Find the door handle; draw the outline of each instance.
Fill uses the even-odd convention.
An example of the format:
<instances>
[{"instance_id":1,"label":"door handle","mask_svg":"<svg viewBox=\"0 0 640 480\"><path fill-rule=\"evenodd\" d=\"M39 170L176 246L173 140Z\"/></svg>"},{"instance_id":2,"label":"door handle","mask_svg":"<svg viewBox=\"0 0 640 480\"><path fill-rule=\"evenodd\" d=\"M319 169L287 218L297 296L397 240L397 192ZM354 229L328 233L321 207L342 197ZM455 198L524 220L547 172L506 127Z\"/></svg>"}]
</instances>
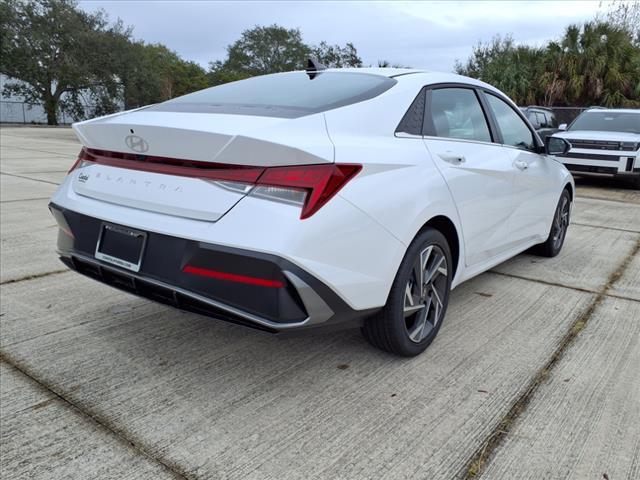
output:
<instances>
[{"instance_id":1,"label":"door handle","mask_svg":"<svg viewBox=\"0 0 640 480\"><path fill-rule=\"evenodd\" d=\"M514 164L516 167L517 168L521 170L525 170L527 169L529 165L528 162L524 161L515 161Z\"/></svg>"},{"instance_id":2,"label":"door handle","mask_svg":"<svg viewBox=\"0 0 640 480\"><path fill-rule=\"evenodd\" d=\"M466 158L462 155L447 152L447 153L442 154L438 154L441 159L446 162L450 163L454 165L458 165L465 162Z\"/></svg>"}]
</instances>

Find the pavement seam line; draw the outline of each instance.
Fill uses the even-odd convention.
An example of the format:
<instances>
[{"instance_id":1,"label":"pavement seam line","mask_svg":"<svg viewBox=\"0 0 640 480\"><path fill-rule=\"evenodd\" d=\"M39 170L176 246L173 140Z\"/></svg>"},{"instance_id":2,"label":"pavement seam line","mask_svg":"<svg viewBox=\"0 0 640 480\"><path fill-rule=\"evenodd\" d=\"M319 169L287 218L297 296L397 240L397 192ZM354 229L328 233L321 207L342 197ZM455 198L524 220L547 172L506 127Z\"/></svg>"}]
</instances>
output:
<instances>
[{"instance_id":1,"label":"pavement seam line","mask_svg":"<svg viewBox=\"0 0 640 480\"><path fill-rule=\"evenodd\" d=\"M59 186L59 183L52 182L50 181L32 178L26 176L15 174L0 171L0 174L28 180L35 181L48 184Z\"/></svg>"},{"instance_id":2,"label":"pavement seam line","mask_svg":"<svg viewBox=\"0 0 640 480\"><path fill-rule=\"evenodd\" d=\"M636 203L632 202L629 202L624 200L610 199L591 196L586 196L578 194L576 198L580 199L599 200L603 201L608 202L622 203L626 205L632 205Z\"/></svg>"},{"instance_id":3,"label":"pavement seam line","mask_svg":"<svg viewBox=\"0 0 640 480\"><path fill-rule=\"evenodd\" d=\"M160 457L145 450L140 444L112 426L98 415L85 410L58 391L52 386L34 376L29 370L10 357L5 352L0 351L0 361L9 365L24 375L58 399L64 404L84 417L113 435L119 441L127 447L153 462L161 466L177 479L184 480L194 480L195 478L171 462L166 461Z\"/></svg>"},{"instance_id":4,"label":"pavement seam line","mask_svg":"<svg viewBox=\"0 0 640 480\"><path fill-rule=\"evenodd\" d=\"M4 200L0 201L0 204L12 203L28 201L44 200L48 200L51 198L49 197L33 197L35 198L18 199L8 200Z\"/></svg>"},{"instance_id":5,"label":"pavement seam line","mask_svg":"<svg viewBox=\"0 0 640 480\"><path fill-rule=\"evenodd\" d=\"M38 274L29 275L15 279L11 279L0 282L1 286L20 282L25 281L33 280L53 275L56 275L72 271L65 268L66 269L61 269L53 271L46 272Z\"/></svg>"},{"instance_id":6,"label":"pavement seam line","mask_svg":"<svg viewBox=\"0 0 640 480\"><path fill-rule=\"evenodd\" d=\"M580 333L584 329L596 310L608 295L608 290L621 278L631 261L640 251L640 239L638 239L631 251L621 262L615 271L610 274L606 283L596 295L592 302L572 324L559 342L558 346L544 366L536 372L523 392L516 398L511 407L467 461L456 477L465 480L469 480L479 477L483 473L499 447L510 433L517 421L527 408L533 396L538 389L547 379L556 365L563 357L568 348L572 345Z\"/></svg>"},{"instance_id":7,"label":"pavement seam line","mask_svg":"<svg viewBox=\"0 0 640 480\"><path fill-rule=\"evenodd\" d=\"M636 234L640 233L640 231L630 230L621 228L613 227L609 227L598 225L586 224L572 221L570 225L577 225L579 226L595 228L608 230L617 231L628 233Z\"/></svg>"},{"instance_id":8,"label":"pavement seam line","mask_svg":"<svg viewBox=\"0 0 640 480\"><path fill-rule=\"evenodd\" d=\"M490 270L485 273L495 274L495 275L508 277L545 285L555 287L563 288L585 293L598 295L602 293L606 297L616 298L634 302L640 302L640 300L633 298L607 292L603 292L580 287L577 287L549 281L527 277L515 274L502 272L494 270Z\"/></svg>"}]
</instances>

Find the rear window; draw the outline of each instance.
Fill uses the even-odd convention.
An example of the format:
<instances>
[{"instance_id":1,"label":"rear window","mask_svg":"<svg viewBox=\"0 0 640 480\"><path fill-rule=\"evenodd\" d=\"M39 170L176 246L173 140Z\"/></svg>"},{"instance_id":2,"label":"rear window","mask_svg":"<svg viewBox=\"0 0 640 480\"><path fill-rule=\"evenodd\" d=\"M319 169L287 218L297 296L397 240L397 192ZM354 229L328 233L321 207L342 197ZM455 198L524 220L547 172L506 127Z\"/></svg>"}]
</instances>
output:
<instances>
[{"instance_id":1,"label":"rear window","mask_svg":"<svg viewBox=\"0 0 640 480\"><path fill-rule=\"evenodd\" d=\"M151 110L221 113L292 118L337 108L370 99L381 94L396 84L396 80L379 75L347 72L320 72L312 80L304 71L291 73L275 74L255 77L218 86L196 92L150 107Z\"/></svg>"},{"instance_id":2,"label":"rear window","mask_svg":"<svg viewBox=\"0 0 640 480\"><path fill-rule=\"evenodd\" d=\"M602 131L640 133L640 113L622 112L614 112L601 111L597 112L586 112L580 115L571 125L568 130L576 131L577 130Z\"/></svg>"}]
</instances>

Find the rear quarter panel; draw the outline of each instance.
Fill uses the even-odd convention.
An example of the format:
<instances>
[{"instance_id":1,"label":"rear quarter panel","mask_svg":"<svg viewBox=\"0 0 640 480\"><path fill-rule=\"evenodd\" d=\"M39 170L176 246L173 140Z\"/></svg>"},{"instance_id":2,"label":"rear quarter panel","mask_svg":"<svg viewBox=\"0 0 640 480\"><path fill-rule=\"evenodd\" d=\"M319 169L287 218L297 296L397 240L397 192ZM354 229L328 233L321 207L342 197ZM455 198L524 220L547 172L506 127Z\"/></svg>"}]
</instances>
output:
<instances>
[{"instance_id":1,"label":"rear quarter panel","mask_svg":"<svg viewBox=\"0 0 640 480\"><path fill-rule=\"evenodd\" d=\"M337 163L363 163L363 171L338 194L371 217L404 245L405 250L426 222L436 216L447 216L457 228L461 259L465 255L458 217L454 202L444 180L434 164L421 138L401 138L394 135L395 129L424 82L418 80L407 87L397 86L377 99L326 113L328 130L335 147L335 159ZM393 279L399 266L400 258L390 274ZM460 266L455 274L458 278L464 262L457 262Z\"/></svg>"}]
</instances>

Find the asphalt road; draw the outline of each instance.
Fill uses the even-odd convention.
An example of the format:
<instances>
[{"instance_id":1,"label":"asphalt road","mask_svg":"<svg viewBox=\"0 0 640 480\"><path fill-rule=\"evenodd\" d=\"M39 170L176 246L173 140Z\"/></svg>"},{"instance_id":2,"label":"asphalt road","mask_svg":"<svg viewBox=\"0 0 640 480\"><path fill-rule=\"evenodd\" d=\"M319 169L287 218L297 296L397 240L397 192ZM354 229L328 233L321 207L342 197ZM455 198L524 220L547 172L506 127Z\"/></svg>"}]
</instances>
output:
<instances>
[{"instance_id":1,"label":"asphalt road","mask_svg":"<svg viewBox=\"0 0 640 480\"><path fill-rule=\"evenodd\" d=\"M371 348L356 330L315 336L279 339L135 298L65 270L54 253L57 226L47 210L48 199L76 157L80 147L69 129L1 128L1 149L0 476L4 479L32 478L195 479L415 479L481 478L486 479L639 479L640 471L640 193L609 182L581 182L564 251L552 260L522 254L454 290L447 318L434 344L418 359L399 359Z\"/></svg>"}]
</instances>

